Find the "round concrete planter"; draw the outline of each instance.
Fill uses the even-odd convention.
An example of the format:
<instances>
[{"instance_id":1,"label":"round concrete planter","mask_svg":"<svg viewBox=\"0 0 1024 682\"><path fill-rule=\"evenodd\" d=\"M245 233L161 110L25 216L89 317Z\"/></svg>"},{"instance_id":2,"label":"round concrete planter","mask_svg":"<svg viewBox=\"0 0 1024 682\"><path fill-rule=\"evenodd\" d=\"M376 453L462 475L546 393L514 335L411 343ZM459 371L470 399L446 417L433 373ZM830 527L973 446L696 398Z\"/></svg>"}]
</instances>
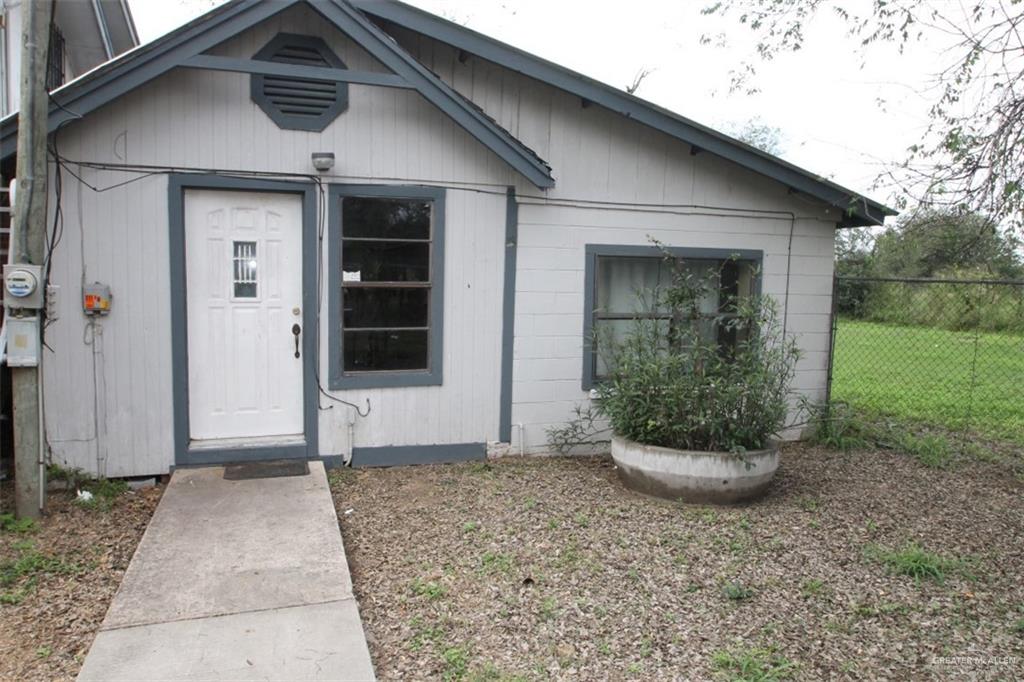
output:
<instances>
[{"instance_id":1,"label":"round concrete planter","mask_svg":"<svg viewBox=\"0 0 1024 682\"><path fill-rule=\"evenodd\" d=\"M750 500L765 494L778 466L779 457L777 448L746 452L742 457L726 452L686 451L638 443L614 436L612 440L611 451L621 479L627 487L643 493L670 499L699 503L728 504Z\"/></svg>"}]
</instances>

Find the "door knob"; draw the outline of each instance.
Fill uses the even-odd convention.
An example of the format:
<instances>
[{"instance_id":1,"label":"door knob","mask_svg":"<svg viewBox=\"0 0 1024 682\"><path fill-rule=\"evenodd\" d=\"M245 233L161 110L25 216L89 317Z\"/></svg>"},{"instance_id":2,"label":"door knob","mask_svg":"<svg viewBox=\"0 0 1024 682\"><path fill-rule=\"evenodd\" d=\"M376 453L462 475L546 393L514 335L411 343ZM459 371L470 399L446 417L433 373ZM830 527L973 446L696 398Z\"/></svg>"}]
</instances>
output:
<instances>
[{"instance_id":1,"label":"door knob","mask_svg":"<svg viewBox=\"0 0 1024 682\"><path fill-rule=\"evenodd\" d=\"M301 327L297 323L293 325L291 330L294 337L295 343L295 353L294 357L299 359L300 355L300 341Z\"/></svg>"}]
</instances>

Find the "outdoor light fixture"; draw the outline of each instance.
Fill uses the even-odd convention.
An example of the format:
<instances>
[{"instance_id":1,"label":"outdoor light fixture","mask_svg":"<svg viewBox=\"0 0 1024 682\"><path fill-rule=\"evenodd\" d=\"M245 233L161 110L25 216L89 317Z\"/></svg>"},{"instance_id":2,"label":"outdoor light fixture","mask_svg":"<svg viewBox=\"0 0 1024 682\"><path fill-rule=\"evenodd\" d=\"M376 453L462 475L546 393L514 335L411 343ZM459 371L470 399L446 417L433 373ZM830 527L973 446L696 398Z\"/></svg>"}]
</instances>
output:
<instances>
[{"instance_id":1,"label":"outdoor light fixture","mask_svg":"<svg viewBox=\"0 0 1024 682\"><path fill-rule=\"evenodd\" d=\"M317 171L324 172L328 171L333 168L335 160L335 156L333 152L314 152L312 155L312 162L314 167Z\"/></svg>"}]
</instances>

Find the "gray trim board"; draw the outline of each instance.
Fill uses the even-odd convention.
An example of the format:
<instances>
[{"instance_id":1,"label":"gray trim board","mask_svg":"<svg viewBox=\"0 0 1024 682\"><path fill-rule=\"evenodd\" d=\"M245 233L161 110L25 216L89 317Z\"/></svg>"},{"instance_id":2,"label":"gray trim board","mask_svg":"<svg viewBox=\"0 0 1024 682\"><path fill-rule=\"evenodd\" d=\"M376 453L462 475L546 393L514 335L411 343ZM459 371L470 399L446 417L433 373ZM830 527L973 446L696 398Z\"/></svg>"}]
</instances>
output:
<instances>
[{"instance_id":1,"label":"gray trim board","mask_svg":"<svg viewBox=\"0 0 1024 682\"><path fill-rule=\"evenodd\" d=\"M761 279L760 267L763 262L763 251L747 249L728 249L693 247L681 247L645 245L587 244L585 248L583 336L583 362L581 384L582 390L589 391L594 385L594 354L593 321L595 309L595 282L598 256L641 257L660 258L666 250L675 257L694 260L725 260L733 258L757 263L759 268L757 279L754 284L755 292L760 293Z\"/></svg>"},{"instance_id":2,"label":"gray trim board","mask_svg":"<svg viewBox=\"0 0 1024 682\"><path fill-rule=\"evenodd\" d=\"M246 178L212 174L179 174L168 175L172 368L173 422L175 465L188 465L298 457L315 458L318 454L318 388L316 374L317 341L319 337L316 288L317 265L317 195L315 186L311 183ZM185 191L189 189L232 190L299 194L302 198L302 259L303 355L304 434L306 445L271 447L190 449L188 386L189 369L186 290L187 278L184 209Z\"/></svg>"},{"instance_id":3,"label":"gray trim board","mask_svg":"<svg viewBox=\"0 0 1024 682\"><path fill-rule=\"evenodd\" d=\"M365 185L331 184L328 189L328 271L326 279L328 290L328 340L329 366L328 387L333 390L407 387L441 385L443 381L444 295L446 191L442 188L413 185ZM345 373L343 369L342 299L341 292L342 250L342 219L340 204L343 197L375 197L429 200L433 202L432 224L431 277L429 350L430 369L426 371L405 371Z\"/></svg>"},{"instance_id":4,"label":"gray trim board","mask_svg":"<svg viewBox=\"0 0 1024 682\"><path fill-rule=\"evenodd\" d=\"M509 187L507 192L504 271L502 313L502 333L499 426L499 442L511 442L511 418L512 408L514 332L517 255L518 229L518 206L514 187Z\"/></svg>"},{"instance_id":5,"label":"gray trim board","mask_svg":"<svg viewBox=\"0 0 1024 682\"><path fill-rule=\"evenodd\" d=\"M350 0L355 7L373 17L433 38L458 49L578 96L585 101L599 105L663 132L702 150L719 156L840 209L843 213L842 226L879 225L886 215L896 215L894 210L808 171L661 107L437 16L395 0Z\"/></svg>"},{"instance_id":6,"label":"gray trim board","mask_svg":"<svg viewBox=\"0 0 1024 682\"><path fill-rule=\"evenodd\" d=\"M413 88L402 77L392 74L372 72L365 72L323 67L311 67L252 59L231 58L212 55L198 55L182 61L181 67L187 68L304 78L314 78L321 80L405 89Z\"/></svg>"},{"instance_id":7,"label":"gray trim board","mask_svg":"<svg viewBox=\"0 0 1024 682\"><path fill-rule=\"evenodd\" d=\"M463 443L455 444L367 447L353 447L351 467L378 467L420 464L451 463L486 459L486 443Z\"/></svg>"},{"instance_id":8,"label":"gray trim board","mask_svg":"<svg viewBox=\"0 0 1024 682\"><path fill-rule=\"evenodd\" d=\"M100 0L92 0L94 13L106 56L109 61L115 54L112 42L105 12L102 7Z\"/></svg>"}]
</instances>

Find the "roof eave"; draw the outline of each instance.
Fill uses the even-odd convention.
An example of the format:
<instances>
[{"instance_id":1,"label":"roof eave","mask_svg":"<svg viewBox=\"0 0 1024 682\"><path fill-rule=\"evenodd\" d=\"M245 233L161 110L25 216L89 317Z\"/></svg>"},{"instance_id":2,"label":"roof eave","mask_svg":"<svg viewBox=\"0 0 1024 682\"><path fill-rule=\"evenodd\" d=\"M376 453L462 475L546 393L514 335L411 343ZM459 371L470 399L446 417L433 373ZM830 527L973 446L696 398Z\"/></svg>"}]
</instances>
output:
<instances>
[{"instance_id":1,"label":"roof eave","mask_svg":"<svg viewBox=\"0 0 1024 682\"><path fill-rule=\"evenodd\" d=\"M896 215L892 209L797 166L640 98L472 30L396 0L348 0L364 13L435 39L526 76L574 94L586 100L661 131L705 152L721 157L846 212L853 206L853 214L843 221L863 221L865 225L875 225L887 215Z\"/></svg>"}]
</instances>

